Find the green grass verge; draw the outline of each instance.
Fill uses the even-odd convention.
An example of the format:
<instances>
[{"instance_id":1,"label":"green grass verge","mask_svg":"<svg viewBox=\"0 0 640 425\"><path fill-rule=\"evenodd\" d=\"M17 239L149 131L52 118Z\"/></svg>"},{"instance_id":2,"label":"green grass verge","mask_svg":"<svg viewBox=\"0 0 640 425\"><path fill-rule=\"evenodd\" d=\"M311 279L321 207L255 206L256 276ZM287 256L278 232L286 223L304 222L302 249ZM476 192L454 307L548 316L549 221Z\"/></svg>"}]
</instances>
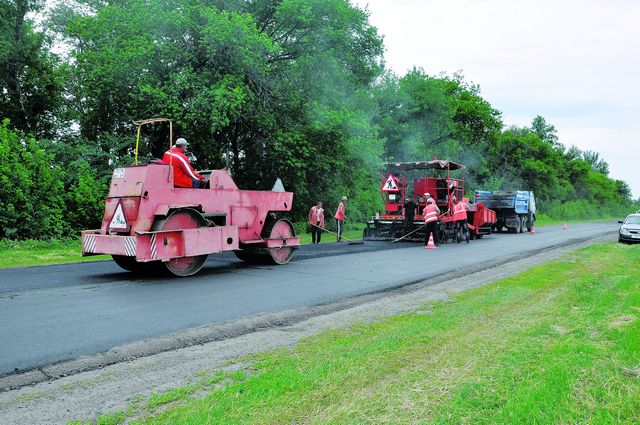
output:
<instances>
[{"instance_id":1,"label":"green grass verge","mask_svg":"<svg viewBox=\"0 0 640 425\"><path fill-rule=\"evenodd\" d=\"M74 263L85 261L91 261L111 259L111 256L102 255L98 256L81 257L81 242L79 238L73 239L42 241L32 240L18 241L0 240L0 268L53 264Z\"/></svg>"},{"instance_id":2,"label":"green grass verge","mask_svg":"<svg viewBox=\"0 0 640 425\"><path fill-rule=\"evenodd\" d=\"M590 222L613 221L621 220L625 217L618 217L604 216L599 218L585 219L577 219L571 220L554 218L547 215L543 213L537 215L535 226L559 225L565 223L569 224L571 223Z\"/></svg>"},{"instance_id":3,"label":"green grass verge","mask_svg":"<svg viewBox=\"0 0 640 425\"><path fill-rule=\"evenodd\" d=\"M360 324L329 332L307 339L292 350L283 349L257 355L248 379L229 384L199 399L174 396L180 391L175 389L167 399L181 402L166 406L164 411L142 420L143 424L356 424L373 423L396 424L419 423L451 424L542 423L640 423L640 247L611 243L585 248L558 261L532 268L518 275L456 296L447 302L433 303L419 312L394 316L373 324Z\"/></svg>"}]
</instances>

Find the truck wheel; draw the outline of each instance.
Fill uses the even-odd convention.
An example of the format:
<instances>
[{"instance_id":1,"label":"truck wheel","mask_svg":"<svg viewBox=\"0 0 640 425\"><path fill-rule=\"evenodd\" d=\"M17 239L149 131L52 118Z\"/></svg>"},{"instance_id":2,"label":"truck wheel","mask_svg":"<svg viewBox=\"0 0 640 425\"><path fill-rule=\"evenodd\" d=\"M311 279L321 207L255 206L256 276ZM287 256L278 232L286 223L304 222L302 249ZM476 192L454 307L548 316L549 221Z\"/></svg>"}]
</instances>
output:
<instances>
[{"instance_id":1,"label":"truck wheel","mask_svg":"<svg viewBox=\"0 0 640 425\"><path fill-rule=\"evenodd\" d=\"M464 233L464 237L466 241L467 245L469 243L471 238L470 231L467 225L465 224L463 229Z\"/></svg>"},{"instance_id":2,"label":"truck wheel","mask_svg":"<svg viewBox=\"0 0 640 425\"><path fill-rule=\"evenodd\" d=\"M519 217L517 217L516 220L515 233L521 233L521 221Z\"/></svg>"},{"instance_id":3,"label":"truck wheel","mask_svg":"<svg viewBox=\"0 0 640 425\"><path fill-rule=\"evenodd\" d=\"M526 227L528 232L531 232L531 230L534 224L533 220L533 216L530 212L527 217L527 225Z\"/></svg>"},{"instance_id":4,"label":"truck wheel","mask_svg":"<svg viewBox=\"0 0 640 425\"><path fill-rule=\"evenodd\" d=\"M206 226L206 222L202 216L196 211L191 209L180 209L173 211L168 217L155 221L151 229L155 231L166 230L173 230L192 229ZM195 256L175 258L162 263L166 270L176 276L182 277L192 275L198 272L206 262L207 254Z\"/></svg>"},{"instance_id":5,"label":"truck wheel","mask_svg":"<svg viewBox=\"0 0 640 425\"><path fill-rule=\"evenodd\" d=\"M524 217L521 217L521 223L520 232L523 234L526 228L526 217L522 216Z\"/></svg>"}]
</instances>

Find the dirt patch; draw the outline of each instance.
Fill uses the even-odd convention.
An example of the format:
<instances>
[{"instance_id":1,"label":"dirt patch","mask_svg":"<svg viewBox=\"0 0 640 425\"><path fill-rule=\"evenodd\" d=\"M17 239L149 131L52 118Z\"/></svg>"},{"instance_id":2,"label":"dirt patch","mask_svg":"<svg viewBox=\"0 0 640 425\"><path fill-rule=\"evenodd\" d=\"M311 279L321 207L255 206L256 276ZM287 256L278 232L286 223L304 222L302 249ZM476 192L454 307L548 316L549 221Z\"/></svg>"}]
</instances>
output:
<instances>
[{"instance_id":1,"label":"dirt patch","mask_svg":"<svg viewBox=\"0 0 640 425\"><path fill-rule=\"evenodd\" d=\"M552 327L555 332L561 335L565 335L568 332L566 328L562 326L556 325L555 325Z\"/></svg>"},{"instance_id":2,"label":"dirt patch","mask_svg":"<svg viewBox=\"0 0 640 425\"><path fill-rule=\"evenodd\" d=\"M162 393L194 381L200 372L221 370L240 358L271 349L294 346L300 340L328 330L361 322L372 322L393 314L414 311L418 314L430 314L429 301L446 300L449 292L458 292L485 285L496 280L516 274L529 267L556 259L577 248L608 239L606 238L550 250L518 260L499 265L488 265L486 269L450 279L443 277L422 282L383 293L365 295L330 305L278 313L245 319L228 325L244 329L244 333L231 337L225 337L227 330L219 329L220 339L117 363L103 368L74 374L0 393L0 424L40 424L63 423L74 420L94 421L100 413L127 411L130 405L148 397L153 393ZM630 323L628 316L619 323ZM196 329L188 332L200 332Z\"/></svg>"},{"instance_id":3,"label":"dirt patch","mask_svg":"<svg viewBox=\"0 0 640 425\"><path fill-rule=\"evenodd\" d=\"M638 367L628 368L624 368L622 369L625 374L634 378L639 379L640 379L640 366L636 366Z\"/></svg>"},{"instance_id":4,"label":"dirt patch","mask_svg":"<svg viewBox=\"0 0 640 425\"><path fill-rule=\"evenodd\" d=\"M619 329L628 325L636 321L637 317L633 315L629 314L625 314L617 317L611 322L609 323L608 327L611 329Z\"/></svg>"}]
</instances>

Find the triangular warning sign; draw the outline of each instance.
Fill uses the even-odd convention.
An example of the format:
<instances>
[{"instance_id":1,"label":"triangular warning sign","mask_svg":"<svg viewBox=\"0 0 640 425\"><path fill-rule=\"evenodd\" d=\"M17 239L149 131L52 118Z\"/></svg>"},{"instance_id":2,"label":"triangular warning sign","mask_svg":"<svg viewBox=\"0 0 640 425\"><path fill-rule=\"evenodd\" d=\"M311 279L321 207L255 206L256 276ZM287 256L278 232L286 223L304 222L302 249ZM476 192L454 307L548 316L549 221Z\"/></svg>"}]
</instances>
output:
<instances>
[{"instance_id":1,"label":"triangular warning sign","mask_svg":"<svg viewBox=\"0 0 640 425\"><path fill-rule=\"evenodd\" d=\"M109 228L115 230L122 230L126 231L129 227L124 214L123 211L121 202L119 202L117 206L113 216L110 223Z\"/></svg>"},{"instance_id":2,"label":"triangular warning sign","mask_svg":"<svg viewBox=\"0 0 640 425\"><path fill-rule=\"evenodd\" d=\"M389 174L389 175L382 188L383 193L384 192L399 191L399 190L396 179L394 178L392 174Z\"/></svg>"}]
</instances>

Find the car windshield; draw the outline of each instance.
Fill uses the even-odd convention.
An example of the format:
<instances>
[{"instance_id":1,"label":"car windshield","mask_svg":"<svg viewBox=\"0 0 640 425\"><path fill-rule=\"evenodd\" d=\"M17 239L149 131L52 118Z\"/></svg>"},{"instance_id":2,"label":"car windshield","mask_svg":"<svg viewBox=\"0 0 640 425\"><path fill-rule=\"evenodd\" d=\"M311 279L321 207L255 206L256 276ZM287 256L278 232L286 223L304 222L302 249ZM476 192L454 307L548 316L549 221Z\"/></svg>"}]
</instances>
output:
<instances>
[{"instance_id":1,"label":"car windshield","mask_svg":"<svg viewBox=\"0 0 640 425\"><path fill-rule=\"evenodd\" d=\"M628 216L625 221L624 224L640 224L640 215L636 215L632 216Z\"/></svg>"}]
</instances>

